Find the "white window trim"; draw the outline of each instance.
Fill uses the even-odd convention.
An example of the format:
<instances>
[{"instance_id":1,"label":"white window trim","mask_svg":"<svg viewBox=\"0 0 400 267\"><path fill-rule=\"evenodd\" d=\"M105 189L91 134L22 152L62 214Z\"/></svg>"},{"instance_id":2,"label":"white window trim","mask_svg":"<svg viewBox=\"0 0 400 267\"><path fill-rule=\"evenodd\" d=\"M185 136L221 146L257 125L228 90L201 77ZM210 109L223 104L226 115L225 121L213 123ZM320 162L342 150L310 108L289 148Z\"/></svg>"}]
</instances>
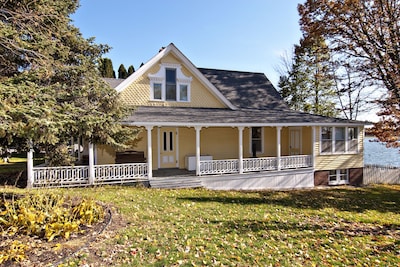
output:
<instances>
[{"instance_id":1,"label":"white window trim","mask_svg":"<svg viewBox=\"0 0 400 267\"><path fill-rule=\"evenodd\" d=\"M359 140L360 129L359 127L345 126L336 126L330 127L332 126L326 126L332 128L332 141L331 139L332 152L323 152L322 149L322 127L320 127L320 142L319 151L321 155L331 155L350 154L359 154L359 148L358 150ZM335 152L336 148L335 144L336 138L335 132L336 128L345 128L345 151L336 151ZM356 138L357 142L357 149L354 151L349 151L349 142L351 141L348 137L348 129L351 128L356 128L357 130L357 134Z\"/></svg>"},{"instance_id":2,"label":"white window trim","mask_svg":"<svg viewBox=\"0 0 400 267\"><path fill-rule=\"evenodd\" d=\"M264 127L258 127L261 128L261 151L256 151L256 155L264 154ZM254 127L250 127L249 136L249 149L250 155L253 155L252 146L252 131Z\"/></svg>"},{"instance_id":3,"label":"white window trim","mask_svg":"<svg viewBox=\"0 0 400 267\"><path fill-rule=\"evenodd\" d=\"M333 170L331 171L335 171L335 175L336 179L335 181L331 181L330 177L331 178L332 177L330 173L329 172L328 180L328 184L331 185L340 185L349 184L349 170L347 169L345 169L346 173L346 180L341 180L340 178L341 172L340 174L341 169L336 169L338 170Z\"/></svg>"},{"instance_id":4,"label":"white window trim","mask_svg":"<svg viewBox=\"0 0 400 267\"><path fill-rule=\"evenodd\" d=\"M150 80L150 101L158 101L179 102L190 102L191 96L191 87L192 77L188 77L183 74L181 68L181 64L165 63L161 63L160 68L157 73L153 74L149 74L148 76ZM176 69L176 100L166 100L166 69ZM162 91L161 95L161 99L154 99L154 84L161 84ZM187 95L187 100L181 100L180 95L180 85L186 85L188 90Z\"/></svg>"}]
</instances>

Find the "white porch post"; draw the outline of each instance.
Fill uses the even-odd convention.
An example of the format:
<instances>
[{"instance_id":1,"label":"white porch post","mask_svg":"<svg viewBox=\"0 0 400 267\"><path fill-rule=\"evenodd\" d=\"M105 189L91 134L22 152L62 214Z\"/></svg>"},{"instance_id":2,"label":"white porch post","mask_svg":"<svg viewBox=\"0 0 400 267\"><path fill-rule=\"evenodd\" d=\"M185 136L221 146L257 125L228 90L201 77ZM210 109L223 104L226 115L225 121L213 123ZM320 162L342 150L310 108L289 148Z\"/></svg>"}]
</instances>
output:
<instances>
[{"instance_id":1,"label":"white porch post","mask_svg":"<svg viewBox=\"0 0 400 267\"><path fill-rule=\"evenodd\" d=\"M196 135L196 175L199 176L200 174L200 132L202 127L201 126L197 126L195 127Z\"/></svg>"},{"instance_id":2,"label":"white porch post","mask_svg":"<svg viewBox=\"0 0 400 267\"><path fill-rule=\"evenodd\" d=\"M281 170L281 131L282 127L280 126L278 126L277 129L277 170Z\"/></svg>"},{"instance_id":3,"label":"white porch post","mask_svg":"<svg viewBox=\"0 0 400 267\"><path fill-rule=\"evenodd\" d=\"M239 136L239 173L242 174L243 172L243 133L244 127L240 126L239 128L238 126Z\"/></svg>"},{"instance_id":4,"label":"white porch post","mask_svg":"<svg viewBox=\"0 0 400 267\"><path fill-rule=\"evenodd\" d=\"M152 132L153 126L146 126L147 134L147 156L148 174L148 178L152 178L152 170L153 166L152 161Z\"/></svg>"},{"instance_id":5,"label":"white porch post","mask_svg":"<svg viewBox=\"0 0 400 267\"><path fill-rule=\"evenodd\" d=\"M27 188L33 188L34 181L33 164L33 150L31 147L27 153Z\"/></svg>"},{"instance_id":6,"label":"white porch post","mask_svg":"<svg viewBox=\"0 0 400 267\"><path fill-rule=\"evenodd\" d=\"M95 180L94 160L94 144L90 142L89 145L89 185L93 185Z\"/></svg>"}]
</instances>

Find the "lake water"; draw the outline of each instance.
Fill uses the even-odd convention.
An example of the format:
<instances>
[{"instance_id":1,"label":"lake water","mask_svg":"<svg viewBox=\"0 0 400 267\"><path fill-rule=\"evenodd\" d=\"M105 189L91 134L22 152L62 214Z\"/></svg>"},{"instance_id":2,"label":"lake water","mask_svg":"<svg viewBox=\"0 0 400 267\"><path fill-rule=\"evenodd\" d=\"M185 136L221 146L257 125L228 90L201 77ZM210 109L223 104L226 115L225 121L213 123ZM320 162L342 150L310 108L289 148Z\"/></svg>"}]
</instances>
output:
<instances>
[{"instance_id":1,"label":"lake water","mask_svg":"<svg viewBox=\"0 0 400 267\"><path fill-rule=\"evenodd\" d=\"M364 163L367 164L388 165L400 167L400 148L387 148L384 144L377 142L373 142L374 138L370 137L366 137L364 144Z\"/></svg>"}]
</instances>

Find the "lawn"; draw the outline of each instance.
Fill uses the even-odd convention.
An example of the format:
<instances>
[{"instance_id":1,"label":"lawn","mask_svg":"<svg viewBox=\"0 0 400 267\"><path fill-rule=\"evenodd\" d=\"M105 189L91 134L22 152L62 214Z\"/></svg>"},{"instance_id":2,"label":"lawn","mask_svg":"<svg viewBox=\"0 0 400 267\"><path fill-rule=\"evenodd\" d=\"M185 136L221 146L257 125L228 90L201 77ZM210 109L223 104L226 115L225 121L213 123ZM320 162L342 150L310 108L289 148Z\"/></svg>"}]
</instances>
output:
<instances>
[{"instance_id":1,"label":"lawn","mask_svg":"<svg viewBox=\"0 0 400 267\"><path fill-rule=\"evenodd\" d=\"M119 216L114 216L113 223L124 226L112 231L104 231L103 237L68 261L64 266L81 266L86 263L90 266L263 266L399 266L400 258L400 186L375 186L362 188L343 187L309 190L245 192L229 191L210 191L202 189L174 190L162 190L131 187L101 187L88 189L48 190L66 195L84 195L112 205Z\"/></svg>"}]
</instances>

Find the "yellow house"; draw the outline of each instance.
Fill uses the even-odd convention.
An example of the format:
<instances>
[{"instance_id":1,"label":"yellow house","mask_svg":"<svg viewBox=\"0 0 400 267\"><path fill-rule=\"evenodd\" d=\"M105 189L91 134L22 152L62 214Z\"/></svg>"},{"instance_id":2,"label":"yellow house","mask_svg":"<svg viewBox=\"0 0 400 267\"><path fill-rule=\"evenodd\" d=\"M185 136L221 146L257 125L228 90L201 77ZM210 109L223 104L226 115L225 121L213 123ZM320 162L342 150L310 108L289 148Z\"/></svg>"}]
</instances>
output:
<instances>
[{"instance_id":1,"label":"yellow house","mask_svg":"<svg viewBox=\"0 0 400 267\"><path fill-rule=\"evenodd\" d=\"M259 73L198 68L171 43L125 80L108 80L120 94L121 100L136 108L133 114L125 120L124 124L142 129L140 140L134 150L143 157L140 161L146 162L148 167L148 177L154 182L161 170L187 170L201 179L202 186L217 189L250 189L311 187L319 185L362 184L364 123L303 113L290 110L282 100L279 94L264 74ZM128 163L130 153L117 153L108 147L98 145L95 149L96 164L113 164L121 161L122 156Z\"/></svg>"}]
</instances>

